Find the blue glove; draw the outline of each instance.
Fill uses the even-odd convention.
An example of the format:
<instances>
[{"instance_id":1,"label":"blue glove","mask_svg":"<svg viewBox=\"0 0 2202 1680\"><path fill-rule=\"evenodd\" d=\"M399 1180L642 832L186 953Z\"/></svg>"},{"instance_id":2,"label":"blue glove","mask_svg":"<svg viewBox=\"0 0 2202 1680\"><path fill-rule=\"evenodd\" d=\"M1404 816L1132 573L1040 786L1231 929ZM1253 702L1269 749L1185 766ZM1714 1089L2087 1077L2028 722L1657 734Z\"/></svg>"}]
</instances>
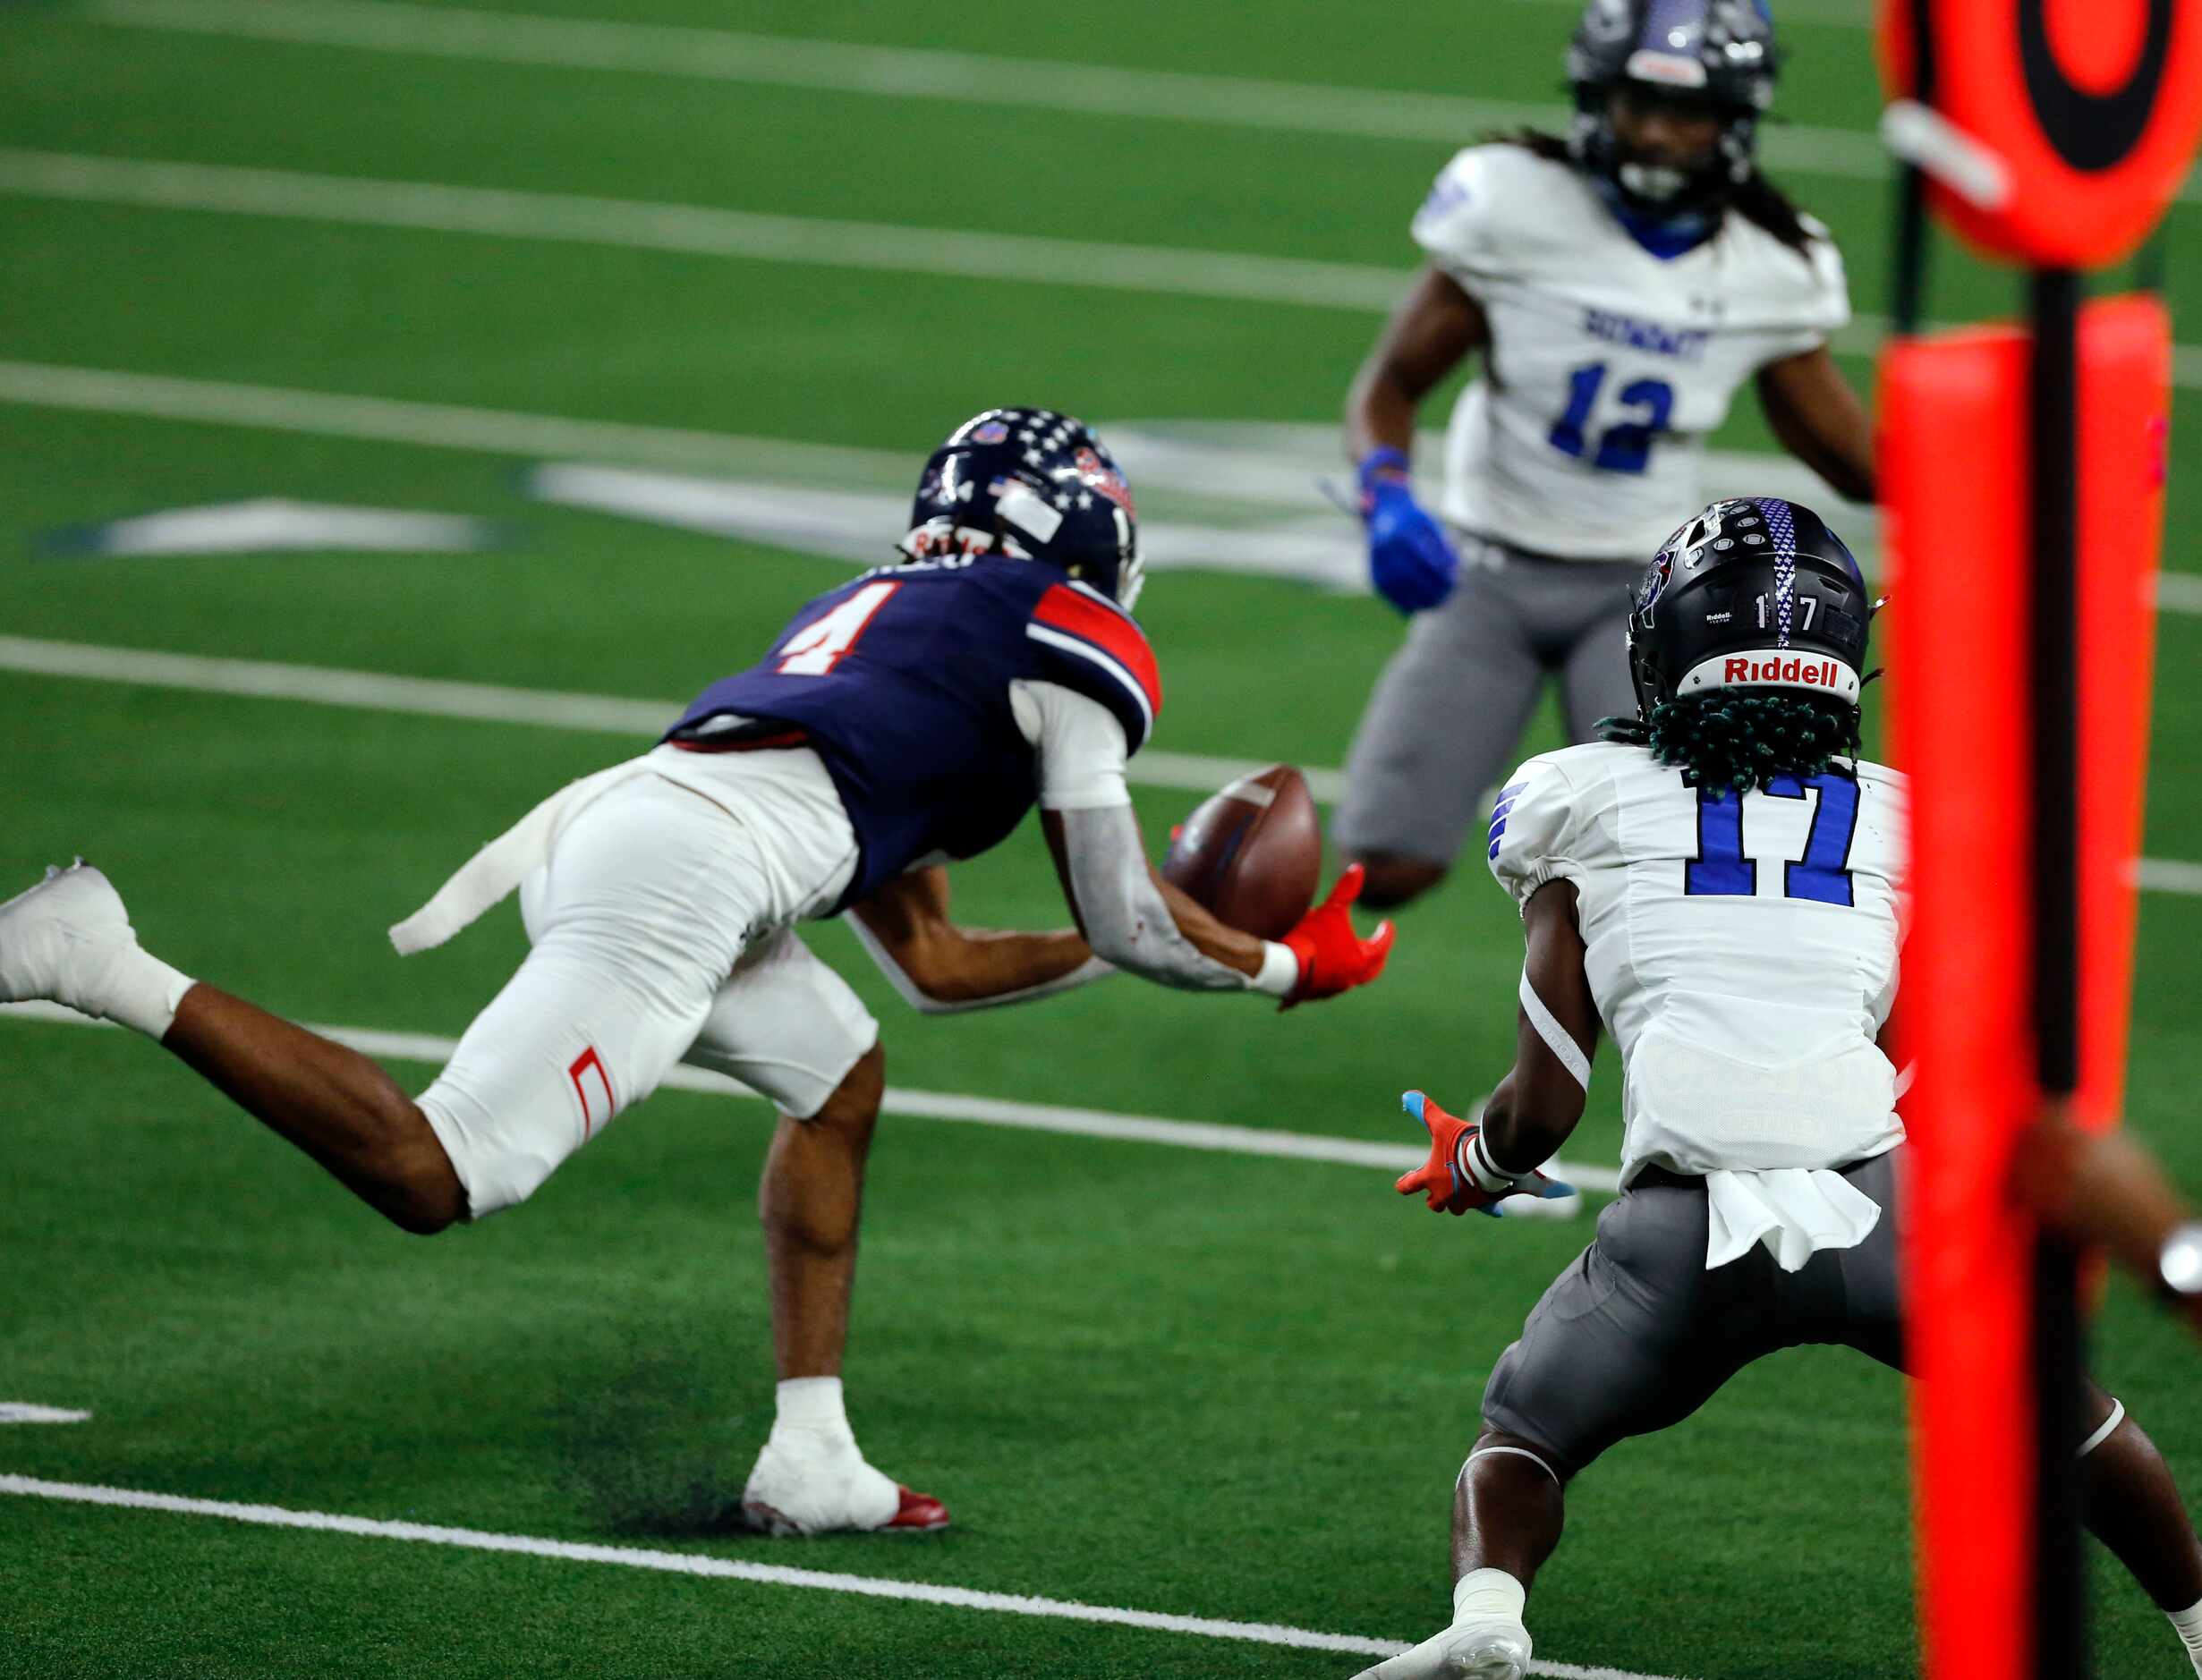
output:
<instances>
[{"instance_id":1,"label":"blue glove","mask_svg":"<svg viewBox=\"0 0 2202 1680\"><path fill-rule=\"evenodd\" d=\"M1441 529L1415 500L1408 481L1407 457L1399 450L1387 447L1373 450L1359 462L1360 510L1367 530L1372 581L1378 593L1401 612L1410 614L1438 606L1452 592L1459 562Z\"/></svg>"}]
</instances>

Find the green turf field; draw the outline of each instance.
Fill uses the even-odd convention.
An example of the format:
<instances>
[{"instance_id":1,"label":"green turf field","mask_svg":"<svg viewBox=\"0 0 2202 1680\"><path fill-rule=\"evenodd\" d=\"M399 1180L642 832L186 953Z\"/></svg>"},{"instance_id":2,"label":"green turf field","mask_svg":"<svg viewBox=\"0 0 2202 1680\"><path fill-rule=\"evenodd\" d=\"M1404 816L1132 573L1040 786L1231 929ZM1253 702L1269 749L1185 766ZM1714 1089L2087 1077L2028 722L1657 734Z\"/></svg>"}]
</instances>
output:
<instances>
[{"instance_id":1,"label":"green turf field","mask_svg":"<svg viewBox=\"0 0 2202 1680\"><path fill-rule=\"evenodd\" d=\"M0 4L0 636L667 701L748 660L795 601L848 575L841 563L545 505L521 493L536 462L608 457L705 471L844 447L848 481L897 488L945 428L990 403L1041 401L1110 420L1329 422L1380 316L1367 301L1292 303L1136 279L1105 249L1085 276L945 272L999 236L1254 259L1314 261L1331 293L1413 265L1404 225L1450 146L1421 96L1535 104L1552 95L1568 5L1508 0L1384 14L1300 0L1228 7L667 0L478 0L476 11L307 0ZM0 1425L0 1474L1383 1639L1420 1639L1444 1618L1446 1503L1488 1369L1588 1224L1432 1220L1369 1168L890 1116L875 1150L848 1385L859 1437L881 1467L948 1500L957 1525L927 1540L763 1542L726 1521L770 1416L771 1375L752 1192L770 1122L758 1102L667 1090L568 1165L524 1209L428 1243L401 1237L152 1049L111 1031L0 1020L0 1400L87 1410L88 1423ZM117 878L152 949L296 1018L379 1032L455 1037L523 948L509 909L446 949L400 963L382 930L546 790L633 749L637 736L43 675L0 661L0 895L78 851ZM1210 1636L26 1498L0 1499L0 1675L1347 1676L1366 1658ZM1740 1680L1882 1680L1914 1671L1900 1391L1854 1357L1816 1350L1748 1371L1696 1421L1586 1475L1530 1619L1549 1672ZM1409 918L1382 988L1292 1015L1112 982L1032 1012L924 1021L902 1007L838 928L816 935L886 1023L891 1082L921 1091L1403 1143L1402 1086L1471 1102L1505 1065L1519 939L1503 898L1475 868ZM1141 603L1169 684L1159 751L1335 767L1398 623L1381 604L1281 581L1168 572ZM500 533L485 553L87 559L43 544L71 524L259 496L480 516ZM2202 898L2144 895L2131 1119L2191 1184L2202 1178L2189 1105ZM1794 54L1786 155L1839 167L1876 115L1868 36L1841 0L1778 8ZM2100 1322L2098 1367L2188 1480L2202 1489L2194 1350L2121 1285ZM2163 619L2147 854L2202 863L2193 611ZM412 225L341 194L357 181L485 189L617 201L561 234ZM1875 178L1792 171L1784 178L1841 238L1861 315L1886 309L1885 186ZM627 238L638 203L738 211L828 231L811 261ZM1054 925L1064 912L1035 834L959 873L959 903L978 922ZM2163 1618L2112 1568L2096 1595L2103 1676L2182 1672ZM2202 574L2188 530L2202 498L2192 388L2176 402L2168 567ZM291 172L280 216L204 208L242 178L108 169L116 160ZM2012 284L1943 249L1934 313L1975 318L2009 308ZM2175 320L2202 339L2193 205L2167 235ZM1609 1169L1618 1158L1618 1078L1606 1067L1571 1157ZM625 424L596 451L538 440L511 416ZM651 23L785 38L801 51L650 34ZM990 72L859 47L1033 60ZM433 405L433 411L302 406L285 393ZM1145 788L1151 839L1195 796ZM1721 445L1772 447L1747 400ZM1215 512L1182 492L1142 507L1188 519ZM546 13L616 27L560 34Z\"/></svg>"}]
</instances>

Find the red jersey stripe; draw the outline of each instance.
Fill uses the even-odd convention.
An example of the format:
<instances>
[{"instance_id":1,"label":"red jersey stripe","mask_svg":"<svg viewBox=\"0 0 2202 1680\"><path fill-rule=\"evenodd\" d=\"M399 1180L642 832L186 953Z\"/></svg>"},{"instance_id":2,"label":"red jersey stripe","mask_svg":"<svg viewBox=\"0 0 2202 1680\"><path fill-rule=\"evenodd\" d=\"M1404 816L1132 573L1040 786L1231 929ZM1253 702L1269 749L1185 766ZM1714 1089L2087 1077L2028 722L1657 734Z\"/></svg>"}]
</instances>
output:
<instances>
[{"instance_id":1,"label":"red jersey stripe","mask_svg":"<svg viewBox=\"0 0 2202 1680\"><path fill-rule=\"evenodd\" d=\"M1159 717L1162 706L1162 693L1158 666L1148 641L1135 622L1118 609L1072 588L1060 584L1050 587L1033 613L1035 621L1092 643L1112 657L1132 675L1144 691L1152 714Z\"/></svg>"}]
</instances>

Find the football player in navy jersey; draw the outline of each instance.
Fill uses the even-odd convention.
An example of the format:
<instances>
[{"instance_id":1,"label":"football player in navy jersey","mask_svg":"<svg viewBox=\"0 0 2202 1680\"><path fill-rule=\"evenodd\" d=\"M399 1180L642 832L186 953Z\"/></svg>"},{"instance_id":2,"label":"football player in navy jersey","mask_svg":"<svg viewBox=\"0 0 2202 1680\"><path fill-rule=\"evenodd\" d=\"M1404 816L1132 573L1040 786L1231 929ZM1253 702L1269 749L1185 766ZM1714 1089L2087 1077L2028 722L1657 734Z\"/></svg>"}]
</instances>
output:
<instances>
[{"instance_id":1,"label":"football player in navy jersey","mask_svg":"<svg viewBox=\"0 0 2202 1680\"><path fill-rule=\"evenodd\" d=\"M1266 993L1288 1006L1373 980L1391 946L1388 923L1364 939L1349 921L1357 870L1280 943L1229 929L1152 870L1126 788L1126 760L1147 740L1162 701L1155 659L1130 610L1142 582L1132 496L1110 456L1083 422L1045 409L982 412L955 431L927 462L899 559L805 605L761 662L706 689L652 751L567 786L481 852L391 937L402 953L438 945L518 887L533 950L417 1100L366 1057L183 974L140 947L119 896L98 870L77 864L0 906L0 1001L52 1000L151 1036L403 1229L426 1235L519 1203L584 1141L652 1091L678 1061L724 1070L774 1099L782 1115L761 1183L779 1389L776 1422L744 1490L750 1520L775 1532L939 1528L947 1510L876 1471L856 1447L839 1383L864 1165L884 1084L877 1025L848 987L803 947L794 924L846 912L903 994L930 1011L1039 997L1117 968L1185 990ZM1010 835L1036 801L1080 932L976 933L949 921L944 862L982 853Z\"/></svg>"}]
</instances>

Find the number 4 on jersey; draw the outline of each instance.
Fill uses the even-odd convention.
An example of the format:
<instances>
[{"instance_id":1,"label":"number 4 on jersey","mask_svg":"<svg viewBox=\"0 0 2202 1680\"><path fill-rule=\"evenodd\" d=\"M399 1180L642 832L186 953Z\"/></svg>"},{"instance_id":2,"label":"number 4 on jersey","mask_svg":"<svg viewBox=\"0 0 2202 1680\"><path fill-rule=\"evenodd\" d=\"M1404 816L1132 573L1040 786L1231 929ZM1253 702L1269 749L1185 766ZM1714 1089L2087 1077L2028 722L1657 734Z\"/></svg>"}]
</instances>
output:
<instances>
[{"instance_id":1,"label":"number 4 on jersey","mask_svg":"<svg viewBox=\"0 0 2202 1680\"><path fill-rule=\"evenodd\" d=\"M837 662L853 649L871 617L901 584L896 581L879 581L865 586L829 612L795 633L779 648L778 675L820 675L830 672Z\"/></svg>"},{"instance_id":2,"label":"number 4 on jersey","mask_svg":"<svg viewBox=\"0 0 2202 1680\"><path fill-rule=\"evenodd\" d=\"M1847 867L1858 815L1859 790L1856 780L1840 774L1826 773L1808 778L1776 776L1765 791L1772 796L1803 800L1808 788L1819 794L1802 860L1784 861L1784 896L1846 906L1854 904L1852 873ZM1699 856L1685 863L1685 892L1690 895L1756 896L1758 863L1744 851L1743 798L1730 791L1717 798L1702 786L1697 791Z\"/></svg>"}]
</instances>

